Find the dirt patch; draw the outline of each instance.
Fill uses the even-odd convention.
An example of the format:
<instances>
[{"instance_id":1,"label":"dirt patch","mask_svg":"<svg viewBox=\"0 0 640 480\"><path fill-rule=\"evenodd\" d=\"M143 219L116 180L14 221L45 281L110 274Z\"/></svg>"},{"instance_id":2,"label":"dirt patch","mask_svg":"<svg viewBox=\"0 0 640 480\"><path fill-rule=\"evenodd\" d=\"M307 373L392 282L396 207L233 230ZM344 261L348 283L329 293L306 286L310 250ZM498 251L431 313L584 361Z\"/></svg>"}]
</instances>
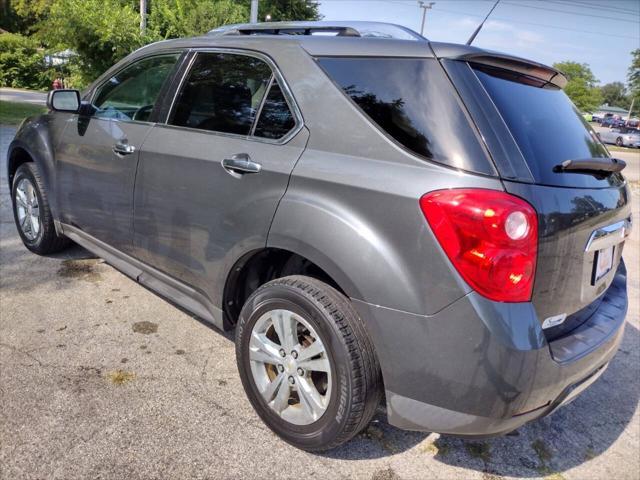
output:
<instances>
[{"instance_id":1,"label":"dirt patch","mask_svg":"<svg viewBox=\"0 0 640 480\"><path fill-rule=\"evenodd\" d=\"M93 283L100 282L102 279L102 275L94 268L99 265L100 260L96 259L88 259L86 260L66 260L62 261L61 265L57 272L58 276L69 279L79 279Z\"/></svg>"},{"instance_id":2,"label":"dirt patch","mask_svg":"<svg viewBox=\"0 0 640 480\"><path fill-rule=\"evenodd\" d=\"M465 447L469 455L474 458L478 458L486 462L491 461L491 453L489 444L485 442L466 442Z\"/></svg>"},{"instance_id":3,"label":"dirt patch","mask_svg":"<svg viewBox=\"0 0 640 480\"><path fill-rule=\"evenodd\" d=\"M116 385L122 385L133 380L135 377L135 373L122 370L117 370L108 373L107 378L110 382Z\"/></svg>"},{"instance_id":4,"label":"dirt patch","mask_svg":"<svg viewBox=\"0 0 640 480\"><path fill-rule=\"evenodd\" d=\"M184 355L186 353L185 350L181 349L177 349L175 352L176 355Z\"/></svg>"},{"instance_id":5,"label":"dirt patch","mask_svg":"<svg viewBox=\"0 0 640 480\"><path fill-rule=\"evenodd\" d=\"M140 321L142 322L137 322L132 325L133 332L144 334L151 334L156 333L158 329L158 325L152 322L146 321Z\"/></svg>"},{"instance_id":6,"label":"dirt patch","mask_svg":"<svg viewBox=\"0 0 640 480\"><path fill-rule=\"evenodd\" d=\"M398 480L401 478L392 468L388 468L383 470L379 470L373 473L372 480Z\"/></svg>"}]
</instances>

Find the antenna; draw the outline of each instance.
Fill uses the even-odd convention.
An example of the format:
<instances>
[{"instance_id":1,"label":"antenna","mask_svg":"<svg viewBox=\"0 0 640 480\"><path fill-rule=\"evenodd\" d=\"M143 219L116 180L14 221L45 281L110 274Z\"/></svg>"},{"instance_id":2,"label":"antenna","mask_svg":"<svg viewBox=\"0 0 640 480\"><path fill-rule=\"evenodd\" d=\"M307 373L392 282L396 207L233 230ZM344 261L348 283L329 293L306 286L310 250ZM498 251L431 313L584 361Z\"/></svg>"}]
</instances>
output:
<instances>
[{"instance_id":1,"label":"antenna","mask_svg":"<svg viewBox=\"0 0 640 480\"><path fill-rule=\"evenodd\" d=\"M493 6L484 19L476 29L466 43L466 45L471 45L482 28L484 24L494 10L497 6L500 0L496 0L495 4Z\"/></svg>"}]
</instances>

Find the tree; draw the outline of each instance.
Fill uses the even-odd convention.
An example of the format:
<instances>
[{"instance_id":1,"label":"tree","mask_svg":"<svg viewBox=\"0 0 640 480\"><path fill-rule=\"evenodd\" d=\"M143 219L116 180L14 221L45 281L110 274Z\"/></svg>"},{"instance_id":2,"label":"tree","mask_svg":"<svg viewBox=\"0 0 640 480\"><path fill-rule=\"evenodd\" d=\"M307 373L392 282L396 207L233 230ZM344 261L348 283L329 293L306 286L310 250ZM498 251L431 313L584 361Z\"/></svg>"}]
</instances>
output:
<instances>
[{"instance_id":1,"label":"tree","mask_svg":"<svg viewBox=\"0 0 640 480\"><path fill-rule=\"evenodd\" d=\"M139 27L139 14L133 7L132 2L124 0L54 0L47 17L39 23L38 36L51 49L70 49L77 53L77 63L81 83L89 82L126 55L148 42L149 38L140 36Z\"/></svg>"},{"instance_id":2,"label":"tree","mask_svg":"<svg viewBox=\"0 0 640 480\"><path fill-rule=\"evenodd\" d=\"M201 35L220 25L245 22L248 18L248 12L247 7L233 0L206 1L200 0L152 0L148 20L148 26L152 34L162 39L193 36Z\"/></svg>"},{"instance_id":3,"label":"tree","mask_svg":"<svg viewBox=\"0 0 640 480\"><path fill-rule=\"evenodd\" d=\"M18 34L5 33L0 35L0 86L36 89L45 89L50 86L54 72L47 68L44 61L44 55L37 50L38 43L32 39Z\"/></svg>"},{"instance_id":4,"label":"tree","mask_svg":"<svg viewBox=\"0 0 640 480\"><path fill-rule=\"evenodd\" d=\"M561 71L567 78L568 82L564 90L569 97L579 110L584 111L593 111L601 105L602 101L602 95L596 85L598 81L597 80L587 64L582 64L571 61L556 63L552 66Z\"/></svg>"},{"instance_id":5,"label":"tree","mask_svg":"<svg viewBox=\"0 0 640 480\"><path fill-rule=\"evenodd\" d=\"M605 104L622 108L629 108L630 100L626 94L625 85L621 82L613 82L604 85L600 89L603 102Z\"/></svg>"},{"instance_id":6,"label":"tree","mask_svg":"<svg viewBox=\"0 0 640 480\"><path fill-rule=\"evenodd\" d=\"M640 113L640 49L637 49L632 52L632 62L628 70L628 76L627 76L630 100L635 99L633 113L638 114Z\"/></svg>"},{"instance_id":7,"label":"tree","mask_svg":"<svg viewBox=\"0 0 640 480\"><path fill-rule=\"evenodd\" d=\"M322 17L319 12L319 7L318 2L305 0L262 0L259 5L258 20L265 21L266 15L270 15L272 21L320 20ZM250 0L243 0L249 10L250 7Z\"/></svg>"}]
</instances>

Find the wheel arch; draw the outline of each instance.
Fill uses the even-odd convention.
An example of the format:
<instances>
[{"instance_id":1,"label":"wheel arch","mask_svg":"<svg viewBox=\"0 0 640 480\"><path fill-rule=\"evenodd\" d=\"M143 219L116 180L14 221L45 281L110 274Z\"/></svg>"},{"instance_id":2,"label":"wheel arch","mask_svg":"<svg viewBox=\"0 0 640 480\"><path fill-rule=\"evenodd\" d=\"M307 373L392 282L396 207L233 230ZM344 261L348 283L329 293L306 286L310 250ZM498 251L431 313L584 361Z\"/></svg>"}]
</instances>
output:
<instances>
[{"instance_id":1,"label":"wheel arch","mask_svg":"<svg viewBox=\"0 0 640 480\"><path fill-rule=\"evenodd\" d=\"M231 327L235 324L241 309L247 299L257 288L271 280L292 275L305 275L322 281L330 285L344 295L348 297L347 291L339 281L317 262L297 252L282 248L267 247L260 249L256 249L246 253L236 261L226 277L223 293L223 308L225 319L225 325Z\"/></svg>"}]
</instances>

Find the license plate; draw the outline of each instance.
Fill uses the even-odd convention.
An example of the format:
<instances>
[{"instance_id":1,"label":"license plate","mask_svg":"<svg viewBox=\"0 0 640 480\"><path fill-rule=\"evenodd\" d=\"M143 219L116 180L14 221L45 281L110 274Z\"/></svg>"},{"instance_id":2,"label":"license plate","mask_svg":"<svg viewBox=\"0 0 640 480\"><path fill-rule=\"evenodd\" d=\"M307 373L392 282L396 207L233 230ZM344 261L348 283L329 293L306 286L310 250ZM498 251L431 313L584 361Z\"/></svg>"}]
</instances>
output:
<instances>
[{"instance_id":1,"label":"license plate","mask_svg":"<svg viewBox=\"0 0 640 480\"><path fill-rule=\"evenodd\" d=\"M594 284L611 270L613 265L614 246L609 247L595 252L594 265L595 265L593 279Z\"/></svg>"}]
</instances>

